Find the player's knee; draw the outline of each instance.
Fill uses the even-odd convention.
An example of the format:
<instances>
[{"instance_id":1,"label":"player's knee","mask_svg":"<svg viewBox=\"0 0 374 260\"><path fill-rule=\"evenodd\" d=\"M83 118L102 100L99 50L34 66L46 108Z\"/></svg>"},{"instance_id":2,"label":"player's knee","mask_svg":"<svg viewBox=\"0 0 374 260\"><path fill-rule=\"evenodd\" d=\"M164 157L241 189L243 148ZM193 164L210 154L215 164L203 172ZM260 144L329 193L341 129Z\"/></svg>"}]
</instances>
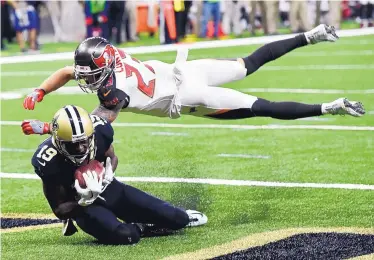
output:
<instances>
[{"instance_id":1,"label":"player's knee","mask_svg":"<svg viewBox=\"0 0 374 260\"><path fill-rule=\"evenodd\" d=\"M260 68L261 64L258 63L254 57L250 55L250 56L243 58L244 65L246 70L246 75L249 75L256 71Z\"/></svg>"},{"instance_id":2,"label":"player's knee","mask_svg":"<svg viewBox=\"0 0 374 260\"><path fill-rule=\"evenodd\" d=\"M123 245L134 244L138 243L140 239L140 230L139 230L134 226L136 225L128 224L120 224L114 232L113 237L110 239L113 244L119 244Z\"/></svg>"},{"instance_id":3,"label":"player's knee","mask_svg":"<svg viewBox=\"0 0 374 260\"><path fill-rule=\"evenodd\" d=\"M256 116L266 116L270 114L274 109L274 105L273 107L274 102L270 102L270 101L264 99L258 98L253 104L251 109Z\"/></svg>"}]
</instances>

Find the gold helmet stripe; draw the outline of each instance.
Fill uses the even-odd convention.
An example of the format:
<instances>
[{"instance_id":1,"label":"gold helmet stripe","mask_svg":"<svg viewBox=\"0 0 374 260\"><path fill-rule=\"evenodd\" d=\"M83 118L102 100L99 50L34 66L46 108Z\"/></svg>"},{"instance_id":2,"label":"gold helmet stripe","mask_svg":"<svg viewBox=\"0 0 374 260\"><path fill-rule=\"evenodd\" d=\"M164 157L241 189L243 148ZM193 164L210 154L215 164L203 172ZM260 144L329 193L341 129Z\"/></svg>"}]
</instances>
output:
<instances>
[{"instance_id":1,"label":"gold helmet stripe","mask_svg":"<svg viewBox=\"0 0 374 260\"><path fill-rule=\"evenodd\" d=\"M73 108L73 106L69 105L64 107L67 114L68 115L72 130L73 134L73 136L77 135L81 135L84 133L83 128L83 127L80 116L78 112L75 107ZM75 108L75 111L74 109Z\"/></svg>"}]
</instances>

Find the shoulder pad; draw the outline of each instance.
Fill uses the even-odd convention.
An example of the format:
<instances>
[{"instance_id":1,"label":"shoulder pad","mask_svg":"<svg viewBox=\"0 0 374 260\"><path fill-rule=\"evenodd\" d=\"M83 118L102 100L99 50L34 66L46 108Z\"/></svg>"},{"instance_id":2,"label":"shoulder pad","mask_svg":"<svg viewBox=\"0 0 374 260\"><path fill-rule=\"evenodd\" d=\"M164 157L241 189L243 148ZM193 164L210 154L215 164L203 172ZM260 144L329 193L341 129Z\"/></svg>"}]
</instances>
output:
<instances>
[{"instance_id":1,"label":"shoulder pad","mask_svg":"<svg viewBox=\"0 0 374 260\"><path fill-rule=\"evenodd\" d=\"M106 143L108 144L108 148L110 145L113 141L114 131L110 123L104 119L96 115L90 115L90 116L92 120L95 131L96 138L104 138Z\"/></svg>"},{"instance_id":2,"label":"shoulder pad","mask_svg":"<svg viewBox=\"0 0 374 260\"><path fill-rule=\"evenodd\" d=\"M31 162L34 167L36 173L39 177L43 179L47 177L47 178L51 175L55 175L58 171L59 168L58 163L60 155L52 143L52 142L51 138L49 138L41 144L36 151L33 156Z\"/></svg>"}]
</instances>

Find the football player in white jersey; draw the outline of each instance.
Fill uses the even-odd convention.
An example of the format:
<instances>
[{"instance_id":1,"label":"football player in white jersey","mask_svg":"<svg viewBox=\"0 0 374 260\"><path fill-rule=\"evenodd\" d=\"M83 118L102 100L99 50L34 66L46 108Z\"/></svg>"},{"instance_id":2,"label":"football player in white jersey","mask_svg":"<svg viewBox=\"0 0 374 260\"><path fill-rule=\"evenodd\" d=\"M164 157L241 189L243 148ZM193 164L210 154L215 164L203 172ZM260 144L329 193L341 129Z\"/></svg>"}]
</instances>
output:
<instances>
[{"instance_id":1,"label":"football player in white jersey","mask_svg":"<svg viewBox=\"0 0 374 260\"><path fill-rule=\"evenodd\" d=\"M74 61L74 66L66 67L57 71L44 81L39 88L35 90L24 99L24 108L33 110L36 102L42 101L44 96L63 86L69 81L75 79L83 90L87 92L96 92L101 103L92 113L104 118L111 122L114 121L120 111L129 111L140 113L173 118L178 118L182 114L187 114L222 119L236 119L260 116L287 120L329 114L346 114L358 117L365 113L363 106L360 102L352 102L345 98L338 99L330 103L314 104L313 105L294 102L272 102L231 89L218 87L223 84L242 79L256 71L264 64L276 59L293 50L300 47L324 41L335 42L338 38L333 27L322 24L312 30L288 39L272 42L261 47L247 57L229 60L205 59L187 61L188 51L184 50L178 51L175 63L170 64L154 60L142 62L132 57L123 51L115 47L105 39L98 37L89 38L80 43L75 52ZM49 133L49 126L45 123L33 120L23 122L24 133L35 134Z\"/></svg>"}]
</instances>

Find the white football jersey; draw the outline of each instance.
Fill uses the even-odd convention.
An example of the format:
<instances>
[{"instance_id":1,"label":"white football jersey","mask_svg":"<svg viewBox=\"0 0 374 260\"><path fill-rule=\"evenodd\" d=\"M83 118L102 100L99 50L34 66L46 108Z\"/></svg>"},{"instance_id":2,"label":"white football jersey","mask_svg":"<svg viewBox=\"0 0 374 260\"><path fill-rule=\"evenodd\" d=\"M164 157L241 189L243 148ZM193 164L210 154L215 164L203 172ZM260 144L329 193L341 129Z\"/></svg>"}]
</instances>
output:
<instances>
[{"instance_id":1,"label":"white football jersey","mask_svg":"<svg viewBox=\"0 0 374 260\"><path fill-rule=\"evenodd\" d=\"M121 50L116 48L116 52L115 56L116 60L116 67L115 71L116 81L116 88L126 93L130 98L129 105L122 111L130 111L136 113L149 114L155 116L176 118L180 116L180 109L176 108L175 103L175 98L177 95L177 88L173 74L173 65L154 60L150 61L142 62L132 57L128 54Z\"/></svg>"}]
</instances>

